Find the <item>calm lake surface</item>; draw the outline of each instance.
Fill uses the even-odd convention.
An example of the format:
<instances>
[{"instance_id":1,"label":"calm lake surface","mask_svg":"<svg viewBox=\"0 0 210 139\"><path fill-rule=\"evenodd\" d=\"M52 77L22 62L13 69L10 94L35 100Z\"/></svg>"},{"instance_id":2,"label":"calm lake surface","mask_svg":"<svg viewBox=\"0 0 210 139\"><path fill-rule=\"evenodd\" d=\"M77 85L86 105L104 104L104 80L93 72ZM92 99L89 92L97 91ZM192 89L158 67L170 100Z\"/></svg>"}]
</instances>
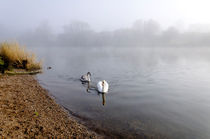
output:
<instances>
[{"instance_id":1,"label":"calm lake surface","mask_svg":"<svg viewBox=\"0 0 210 139\"><path fill-rule=\"evenodd\" d=\"M32 48L44 61L45 69L44 73L36 76L43 87L49 90L51 94L55 97L58 102L73 113L91 122L95 128L99 128L112 134L120 134L124 137L141 137L141 135L179 139L205 139L210 138L210 49L202 48L154 48L125 48L113 47L71 48L63 47L43 48ZM105 96L106 104L102 106L102 95L97 92L94 87L98 81L104 79L110 84L110 90ZM80 82L79 78L89 71L92 73L92 80L91 85L93 89L88 92L86 91L87 85ZM51 66L53 70L46 70L46 66Z\"/></svg>"}]
</instances>

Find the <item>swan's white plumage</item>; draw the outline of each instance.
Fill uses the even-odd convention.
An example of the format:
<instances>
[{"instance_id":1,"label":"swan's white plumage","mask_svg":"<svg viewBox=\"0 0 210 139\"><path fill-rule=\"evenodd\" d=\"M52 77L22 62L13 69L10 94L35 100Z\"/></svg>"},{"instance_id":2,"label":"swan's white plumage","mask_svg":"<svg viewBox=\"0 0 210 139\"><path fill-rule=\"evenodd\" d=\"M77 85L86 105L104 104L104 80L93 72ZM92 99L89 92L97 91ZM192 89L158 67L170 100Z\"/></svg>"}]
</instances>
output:
<instances>
[{"instance_id":1,"label":"swan's white plumage","mask_svg":"<svg viewBox=\"0 0 210 139\"><path fill-rule=\"evenodd\" d=\"M97 90L102 93L107 93L109 88L109 87L108 83L104 80L103 81L99 81L97 84ZM101 84L104 82L104 85Z\"/></svg>"}]
</instances>

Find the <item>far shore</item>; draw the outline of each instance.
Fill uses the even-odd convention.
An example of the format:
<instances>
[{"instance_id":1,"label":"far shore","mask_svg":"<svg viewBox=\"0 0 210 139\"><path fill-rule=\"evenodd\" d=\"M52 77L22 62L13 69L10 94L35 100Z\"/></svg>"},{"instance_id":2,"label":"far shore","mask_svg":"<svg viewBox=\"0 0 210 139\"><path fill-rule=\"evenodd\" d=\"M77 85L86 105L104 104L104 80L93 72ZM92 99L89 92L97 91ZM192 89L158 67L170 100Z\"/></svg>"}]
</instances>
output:
<instances>
[{"instance_id":1,"label":"far shore","mask_svg":"<svg viewBox=\"0 0 210 139\"><path fill-rule=\"evenodd\" d=\"M49 96L47 90L43 89L32 75L15 75L11 76L5 75L1 75L0 78L0 137L9 138L88 138L105 138L90 130L86 127L78 123L74 118L70 117L68 113Z\"/></svg>"}]
</instances>

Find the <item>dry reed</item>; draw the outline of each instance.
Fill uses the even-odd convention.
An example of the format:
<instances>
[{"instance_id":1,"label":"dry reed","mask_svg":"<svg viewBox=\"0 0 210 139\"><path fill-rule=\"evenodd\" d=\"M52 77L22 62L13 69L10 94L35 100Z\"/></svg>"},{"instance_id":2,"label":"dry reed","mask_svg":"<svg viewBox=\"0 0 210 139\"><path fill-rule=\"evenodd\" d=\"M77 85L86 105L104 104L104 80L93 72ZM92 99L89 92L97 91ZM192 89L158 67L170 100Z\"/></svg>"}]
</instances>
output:
<instances>
[{"instance_id":1,"label":"dry reed","mask_svg":"<svg viewBox=\"0 0 210 139\"><path fill-rule=\"evenodd\" d=\"M9 62L9 66L11 66L15 68L23 68L23 67L27 69L28 70L33 70L40 69L42 68L42 64L41 60L40 62L37 61L36 56L34 53L29 53L26 49L25 47L21 46L17 43L14 43L4 42L0 44L0 56L1 56ZM24 60L26 63L25 67L24 65Z\"/></svg>"}]
</instances>

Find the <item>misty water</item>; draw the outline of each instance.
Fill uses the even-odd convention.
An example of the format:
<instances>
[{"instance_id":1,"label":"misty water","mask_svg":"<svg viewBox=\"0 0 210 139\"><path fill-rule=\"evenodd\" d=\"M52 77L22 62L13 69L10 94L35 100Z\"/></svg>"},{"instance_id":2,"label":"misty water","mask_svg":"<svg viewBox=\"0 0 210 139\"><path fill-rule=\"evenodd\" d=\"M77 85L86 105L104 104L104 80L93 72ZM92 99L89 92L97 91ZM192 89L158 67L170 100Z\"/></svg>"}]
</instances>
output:
<instances>
[{"instance_id":1,"label":"misty water","mask_svg":"<svg viewBox=\"0 0 210 139\"><path fill-rule=\"evenodd\" d=\"M138 48L132 47L128 48L112 47L93 47L89 48L83 47L40 47L32 49L44 60L44 73L37 75L38 80L43 87L49 90L50 94L55 97L56 101L73 113L92 124L94 128L99 128L112 134L119 134L125 137L137 137L143 134L158 137L174 138L203 139L210 138L210 49L204 48ZM106 104L102 106L102 95L93 89L97 82L104 79L109 83L110 87L109 91L105 96ZM86 91L87 85L80 82L81 75L85 74L89 71L92 75L91 77L92 81L91 83L92 89L88 92ZM53 68L50 70L45 69L49 66Z\"/></svg>"}]
</instances>

